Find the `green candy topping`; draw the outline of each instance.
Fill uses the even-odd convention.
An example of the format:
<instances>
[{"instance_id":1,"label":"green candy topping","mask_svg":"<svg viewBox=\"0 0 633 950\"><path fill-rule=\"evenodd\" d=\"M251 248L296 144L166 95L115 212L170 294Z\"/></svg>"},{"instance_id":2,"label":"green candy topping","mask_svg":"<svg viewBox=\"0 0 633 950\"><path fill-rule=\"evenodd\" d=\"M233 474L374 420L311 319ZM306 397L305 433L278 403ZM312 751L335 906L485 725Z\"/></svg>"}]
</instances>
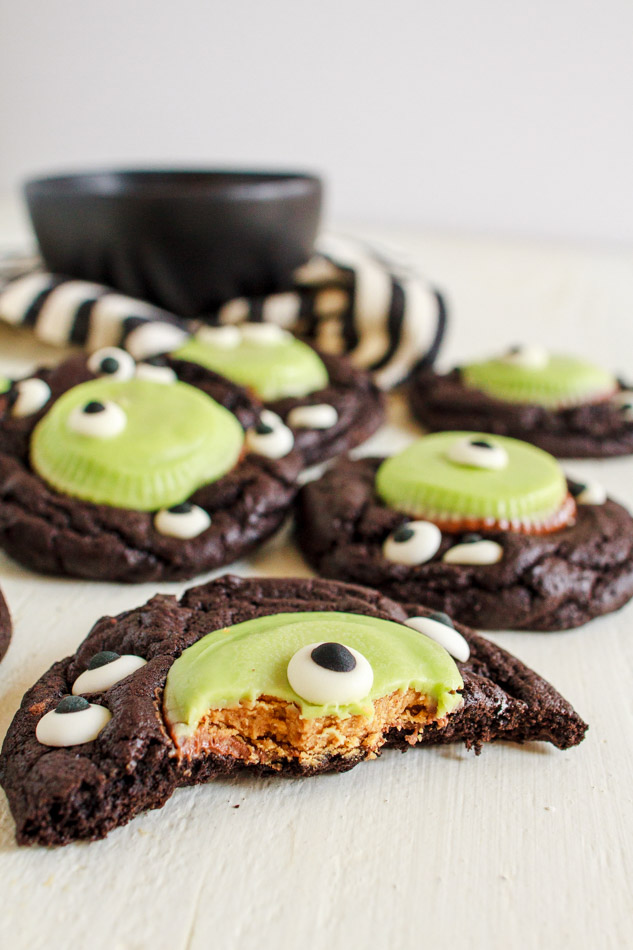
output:
<instances>
[{"instance_id":1,"label":"green candy topping","mask_svg":"<svg viewBox=\"0 0 633 950\"><path fill-rule=\"evenodd\" d=\"M191 735L208 709L232 707L242 701L255 702L262 694L297 704L304 719L333 715L343 718L353 715L373 716L373 700L410 687L437 701L437 718L443 717L461 704L461 697L455 692L464 686L455 662L442 646L409 627L395 622L343 612L301 612L278 614L254 619L210 633L183 652L169 670L164 697L164 708L167 719L178 735ZM374 675L373 685L365 700L348 704L313 705L301 698L290 686L287 675L288 664L295 653L303 647L317 642L339 642L362 653L372 666Z\"/></svg>"},{"instance_id":2,"label":"green candy topping","mask_svg":"<svg viewBox=\"0 0 633 950\"><path fill-rule=\"evenodd\" d=\"M544 520L559 509L567 496L567 485L562 469L554 458L542 450L516 439L473 432L443 432L429 435L419 439L402 452L384 461L377 470L375 485L378 495L389 507L429 521L466 518L536 522ZM500 469L481 468L455 462L449 457L456 444L465 439L486 442L507 452L507 463Z\"/></svg>"},{"instance_id":3,"label":"green candy topping","mask_svg":"<svg viewBox=\"0 0 633 950\"><path fill-rule=\"evenodd\" d=\"M582 404L612 393L618 387L615 377L605 370L583 360L568 356L551 355L544 366L536 368L517 365L499 358L463 366L461 373L464 383L469 387L480 390L503 401L551 407Z\"/></svg>"},{"instance_id":4,"label":"green candy topping","mask_svg":"<svg viewBox=\"0 0 633 950\"><path fill-rule=\"evenodd\" d=\"M316 352L304 343L289 335L277 342L263 344L259 342L243 339L235 346L224 347L193 337L186 341L184 345L171 355L176 358L196 363L250 389L261 399L268 402L287 397L300 398L328 386L328 375L324 364Z\"/></svg>"},{"instance_id":5,"label":"green candy topping","mask_svg":"<svg viewBox=\"0 0 633 950\"><path fill-rule=\"evenodd\" d=\"M0 375L0 395L6 392L10 389L11 385L11 381L5 377Z\"/></svg>"},{"instance_id":6,"label":"green candy topping","mask_svg":"<svg viewBox=\"0 0 633 950\"><path fill-rule=\"evenodd\" d=\"M62 395L35 427L31 442L31 464L40 476L57 491L79 499L125 509L152 511L181 503L200 487L218 479L236 465L242 451L244 432L238 420L227 410L195 387L179 382L168 385L141 379L120 381L101 378L75 386ZM91 403L114 404L125 412L125 427L112 437L97 437L71 429L73 412Z\"/></svg>"}]
</instances>

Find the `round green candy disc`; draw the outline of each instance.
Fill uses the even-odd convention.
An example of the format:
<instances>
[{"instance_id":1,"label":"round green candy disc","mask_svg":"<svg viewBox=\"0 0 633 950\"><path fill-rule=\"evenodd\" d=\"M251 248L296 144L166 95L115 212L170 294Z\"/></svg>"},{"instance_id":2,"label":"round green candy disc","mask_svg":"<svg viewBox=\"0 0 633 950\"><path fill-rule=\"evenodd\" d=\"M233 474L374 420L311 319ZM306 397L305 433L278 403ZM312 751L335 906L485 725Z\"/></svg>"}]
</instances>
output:
<instances>
[{"instance_id":1,"label":"round green candy disc","mask_svg":"<svg viewBox=\"0 0 633 950\"><path fill-rule=\"evenodd\" d=\"M1 375L0 376L0 395L6 392L10 389L11 381L7 378Z\"/></svg>"},{"instance_id":2,"label":"round green candy disc","mask_svg":"<svg viewBox=\"0 0 633 950\"><path fill-rule=\"evenodd\" d=\"M538 405L551 408L578 405L608 396L618 387L615 377L607 371L588 362L571 356L550 355L544 361L544 365L531 366L521 365L503 358L473 363L463 367L461 373L464 383L468 386L482 391L498 399L509 402Z\"/></svg>"},{"instance_id":3,"label":"round green candy disc","mask_svg":"<svg viewBox=\"0 0 633 950\"><path fill-rule=\"evenodd\" d=\"M31 442L31 464L36 472L57 491L76 498L120 508L149 511L170 507L186 500L196 489L217 479L234 467L242 451L244 432L238 420L227 410L195 387L178 382L167 385L137 378L124 381L101 378L75 386L62 395L35 427ZM103 422L115 418L115 432L103 434Z\"/></svg>"},{"instance_id":4,"label":"round green candy disc","mask_svg":"<svg viewBox=\"0 0 633 950\"><path fill-rule=\"evenodd\" d=\"M457 692L464 684L453 658L438 643L409 627L395 622L342 612L297 612L261 617L210 633L182 653L169 670L164 697L165 714L176 735L191 735L208 709L230 707L243 701L254 702L262 695L271 696L300 706L302 717L308 719L325 716L373 715L372 701L398 690L415 689L436 701L438 718L448 714L462 702ZM291 659L302 647L321 642L338 642L361 653L370 663L374 674L373 683L367 697L354 703L314 705L304 700L289 685L287 670Z\"/></svg>"},{"instance_id":5,"label":"round green candy disc","mask_svg":"<svg viewBox=\"0 0 633 950\"><path fill-rule=\"evenodd\" d=\"M443 432L422 437L399 454L384 461L376 473L376 488L378 495L389 507L417 518L441 522L473 519L492 523L539 524L548 520L560 509L567 497L567 485L562 469L554 458L539 448L515 439L473 432ZM475 446L472 465L454 458L467 459L468 453L463 451L472 443L485 443L494 457L503 456L506 461L499 467L479 467L477 463L486 449Z\"/></svg>"},{"instance_id":6,"label":"round green candy disc","mask_svg":"<svg viewBox=\"0 0 633 950\"><path fill-rule=\"evenodd\" d=\"M324 388L328 383L328 374L323 362L313 349L289 334L285 334L277 341L264 343L241 337L236 345L224 346L193 337L171 355L176 358L196 363L250 389L261 399L268 402L287 397L300 398Z\"/></svg>"}]
</instances>

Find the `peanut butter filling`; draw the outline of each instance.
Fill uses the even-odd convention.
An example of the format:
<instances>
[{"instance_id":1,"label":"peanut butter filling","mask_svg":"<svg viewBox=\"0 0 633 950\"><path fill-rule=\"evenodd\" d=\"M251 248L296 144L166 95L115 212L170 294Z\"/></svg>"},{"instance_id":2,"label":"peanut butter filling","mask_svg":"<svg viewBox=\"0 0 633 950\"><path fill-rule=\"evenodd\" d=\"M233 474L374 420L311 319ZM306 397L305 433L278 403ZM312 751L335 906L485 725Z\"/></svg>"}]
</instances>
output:
<instances>
[{"instance_id":1,"label":"peanut butter filling","mask_svg":"<svg viewBox=\"0 0 633 950\"><path fill-rule=\"evenodd\" d=\"M406 732L406 741L413 746L419 740L425 725L432 722L445 723L436 717L437 703L432 699L411 688L394 692L373 702L373 717L354 715L344 718L331 715L319 718L305 719L296 704L270 696L263 695L255 702L242 702L234 706L209 710L190 736L171 734L180 754L193 759L212 754L234 758L246 765L262 765L281 770L286 763L295 762L306 768L317 768L333 757L356 759L373 758L384 743L387 733L393 729Z\"/></svg>"}]
</instances>

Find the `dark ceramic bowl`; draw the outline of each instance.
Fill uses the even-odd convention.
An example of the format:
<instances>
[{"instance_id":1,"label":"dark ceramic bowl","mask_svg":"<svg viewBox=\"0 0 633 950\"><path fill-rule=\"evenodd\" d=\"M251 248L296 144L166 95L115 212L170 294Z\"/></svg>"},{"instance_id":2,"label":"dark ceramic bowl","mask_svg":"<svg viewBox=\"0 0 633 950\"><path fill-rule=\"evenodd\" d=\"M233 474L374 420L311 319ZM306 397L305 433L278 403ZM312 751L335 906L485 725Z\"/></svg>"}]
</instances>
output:
<instances>
[{"instance_id":1,"label":"dark ceramic bowl","mask_svg":"<svg viewBox=\"0 0 633 950\"><path fill-rule=\"evenodd\" d=\"M128 171L111 170L29 180L25 185L26 200L46 268L56 273L114 286L121 292L145 299L185 317L202 316L234 296L264 294L289 288L293 270L309 259L318 227L322 194L321 180L311 175L269 172L180 170Z\"/></svg>"}]
</instances>

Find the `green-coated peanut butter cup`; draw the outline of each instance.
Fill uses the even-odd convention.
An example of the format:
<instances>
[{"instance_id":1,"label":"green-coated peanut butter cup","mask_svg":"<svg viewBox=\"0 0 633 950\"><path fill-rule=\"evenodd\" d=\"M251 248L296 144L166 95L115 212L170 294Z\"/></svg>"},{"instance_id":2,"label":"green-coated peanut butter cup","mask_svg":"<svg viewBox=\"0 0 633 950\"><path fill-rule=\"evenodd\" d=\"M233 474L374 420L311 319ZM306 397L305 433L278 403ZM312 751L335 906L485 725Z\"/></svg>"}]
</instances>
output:
<instances>
[{"instance_id":1,"label":"green-coated peanut butter cup","mask_svg":"<svg viewBox=\"0 0 633 950\"><path fill-rule=\"evenodd\" d=\"M616 378L605 370L589 362L571 356L549 355L544 363L535 367L519 365L503 358L477 362L464 366L461 372L462 380L468 387L482 391L496 398L507 402L536 405L552 408L577 405L594 401L607 396L617 389Z\"/></svg>"}]
</instances>

